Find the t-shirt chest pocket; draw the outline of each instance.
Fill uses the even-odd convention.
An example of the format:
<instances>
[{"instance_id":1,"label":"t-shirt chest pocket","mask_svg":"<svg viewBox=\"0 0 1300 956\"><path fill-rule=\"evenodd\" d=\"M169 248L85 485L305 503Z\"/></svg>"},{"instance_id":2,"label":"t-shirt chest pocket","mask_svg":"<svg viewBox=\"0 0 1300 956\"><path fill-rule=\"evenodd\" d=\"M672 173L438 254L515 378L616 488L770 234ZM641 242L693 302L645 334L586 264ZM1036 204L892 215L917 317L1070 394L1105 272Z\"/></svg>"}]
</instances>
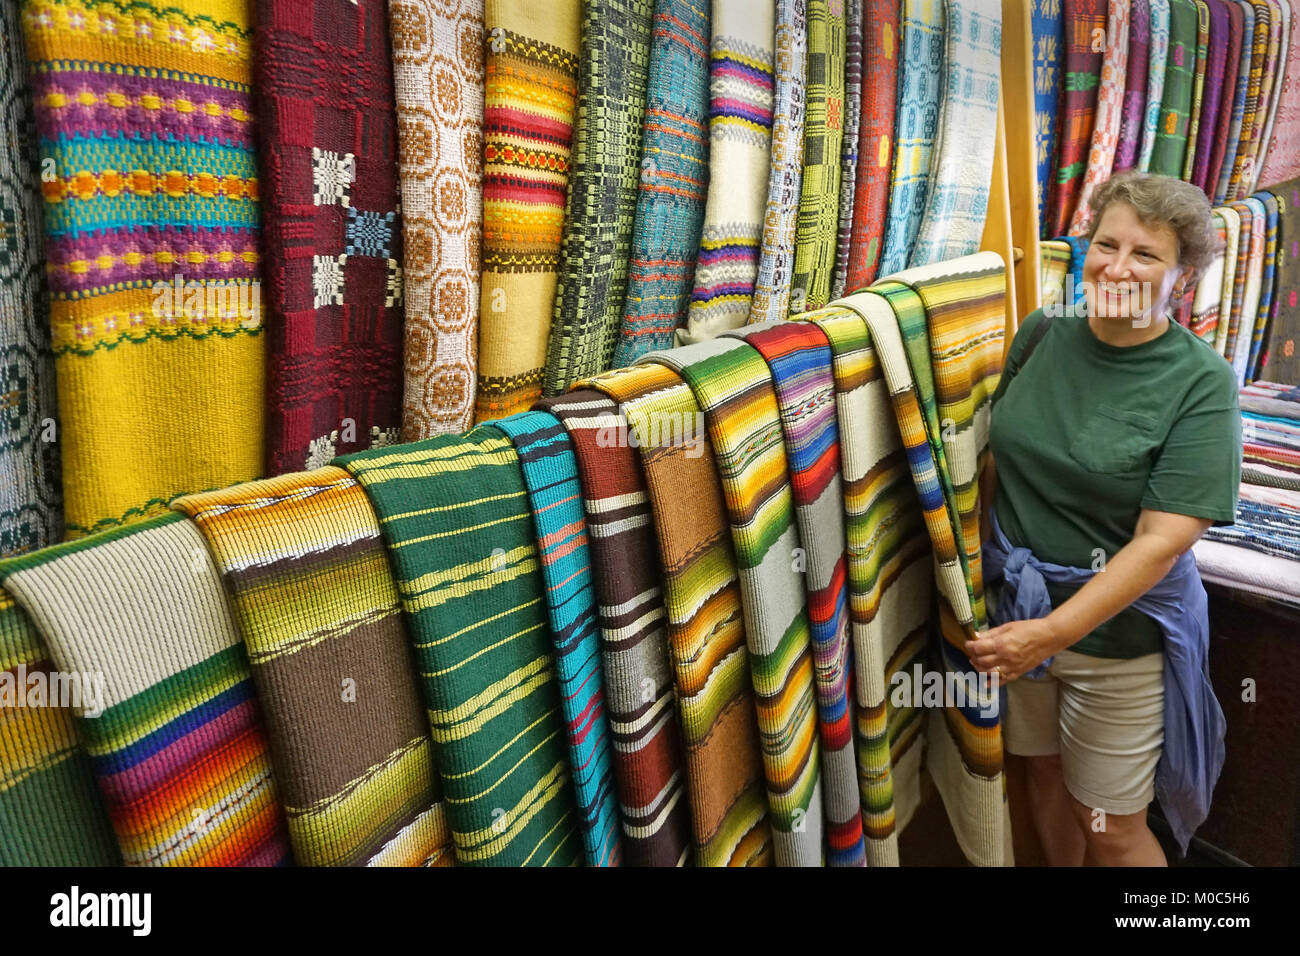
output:
<instances>
[{"instance_id":1,"label":"t-shirt chest pocket","mask_svg":"<svg viewBox=\"0 0 1300 956\"><path fill-rule=\"evenodd\" d=\"M1087 423L1074 437L1069 446L1070 456L1088 471L1097 474L1122 475L1147 470L1152 454L1161 441L1158 420L1148 415L1100 404Z\"/></svg>"}]
</instances>

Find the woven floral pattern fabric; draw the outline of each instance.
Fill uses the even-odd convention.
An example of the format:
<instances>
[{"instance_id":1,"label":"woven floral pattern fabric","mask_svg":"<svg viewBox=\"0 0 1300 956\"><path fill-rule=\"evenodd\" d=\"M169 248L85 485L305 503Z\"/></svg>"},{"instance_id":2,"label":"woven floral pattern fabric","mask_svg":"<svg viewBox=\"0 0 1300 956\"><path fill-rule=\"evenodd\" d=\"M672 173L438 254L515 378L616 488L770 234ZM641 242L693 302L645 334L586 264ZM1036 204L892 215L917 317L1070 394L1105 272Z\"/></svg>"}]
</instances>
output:
<instances>
[{"instance_id":1,"label":"woven floral pattern fabric","mask_svg":"<svg viewBox=\"0 0 1300 956\"><path fill-rule=\"evenodd\" d=\"M1107 6L1104 0L1065 0L1064 26L1065 30L1065 68L1056 169L1051 184L1045 236L1052 237L1065 234L1075 210L1087 166L1097 106L1099 81L1105 46L1095 40L1105 35Z\"/></svg>"},{"instance_id":2,"label":"woven floral pattern fabric","mask_svg":"<svg viewBox=\"0 0 1300 956\"><path fill-rule=\"evenodd\" d=\"M1111 0L1106 31L1106 47L1101 70L1092 140L1088 155L1088 163L1080 189L1076 207L1067 230L1072 235L1084 235L1090 225L1091 215L1088 205L1093 189L1110 178L1118 145L1126 87L1130 23L1130 0Z\"/></svg>"},{"instance_id":3,"label":"woven floral pattern fabric","mask_svg":"<svg viewBox=\"0 0 1300 956\"><path fill-rule=\"evenodd\" d=\"M1197 10L1192 0L1170 0L1170 33L1163 94L1154 144L1148 168L1151 173L1181 178L1184 166L1193 93L1197 42Z\"/></svg>"},{"instance_id":4,"label":"woven floral pattern fabric","mask_svg":"<svg viewBox=\"0 0 1300 956\"><path fill-rule=\"evenodd\" d=\"M475 418L480 422L527 410L541 395L559 268L577 91L580 0L557 0L543 8L527 0L486 0L485 19L488 32L484 100L483 242Z\"/></svg>"},{"instance_id":5,"label":"woven floral pattern fabric","mask_svg":"<svg viewBox=\"0 0 1300 956\"><path fill-rule=\"evenodd\" d=\"M54 351L67 536L76 537L164 512L169 501L183 493L257 478L263 467L266 354L258 287L260 215L252 110L252 23L244 0L173 0L166 7L139 0L27 0L22 15L41 157L51 342Z\"/></svg>"},{"instance_id":6,"label":"woven floral pattern fabric","mask_svg":"<svg viewBox=\"0 0 1300 956\"><path fill-rule=\"evenodd\" d=\"M801 192L804 139L807 34L805 0L777 0L776 14L774 107L766 211L763 223L759 265L749 312L749 323L785 318L789 309L790 278L793 267L796 223Z\"/></svg>"},{"instance_id":7,"label":"woven floral pattern fabric","mask_svg":"<svg viewBox=\"0 0 1300 956\"><path fill-rule=\"evenodd\" d=\"M320 467L336 455L397 441L401 427L403 327L401 217L398 211L398 144L387 4L381 0L273 0L259 5L256 64L261 162L265 181L266 271L268 290L268 421L266 473L272 475Z\"/></svg>"},{"instance_id":8,"label":"woven floral pattern fabric","mask_svg":"<svg viewBox=\"0 0 1300 956\"><path fill-rule=\"evenodd\" d=\"M466 429L473 423L482 231L484 95L484 0L389 0L399 155L405 319L402 436L407 442Z\"/></svg>"},{"instance_id":9,"label":"woven floral pattern fabric","mask_svg":"<svg viewBox=\"0 0 1300 956\"><path fill-rule=\"evenodd\" d=\"M1043 239L1048 237L1048 200L1055 171L1054 164L1058 149L1060 97L1062 93L1065 40L1062 0L1031 0L1032 8L1031 23L1033 42L1033 58L1038 206L1038 215Z\"/></svg>"}]
</instances>

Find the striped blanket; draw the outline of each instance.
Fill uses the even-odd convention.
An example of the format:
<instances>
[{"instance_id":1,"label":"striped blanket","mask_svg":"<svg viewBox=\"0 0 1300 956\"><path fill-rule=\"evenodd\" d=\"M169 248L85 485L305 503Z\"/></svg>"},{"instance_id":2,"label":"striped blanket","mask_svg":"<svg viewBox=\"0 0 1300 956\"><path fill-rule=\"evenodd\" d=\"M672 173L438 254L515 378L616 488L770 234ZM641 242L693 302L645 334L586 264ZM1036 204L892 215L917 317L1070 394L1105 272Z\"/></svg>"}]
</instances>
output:
<instances>
[{"instance_id":1,"label":"striped blanket","mask_svg":"<svg viewBox=\"0 0 1300 956\"><path fill-rule=\"evenodd\" d=\"M71 709L49 698L50 676L57 669L26 612L4 591L0 589L0 831L6 835L0 843L0 866L113 866L121 864L121 854L89 758L78 739ZM0 562L0 579L7 574Z\"/></svg>"},{"instance_id":2,"label":"striped blanket","mask_svg":"<svg viewBox=\"0 0 1300 956\"><path fill-rule=\"evenodd\" d=\"M202 534L179 514L166 513L129 526L11 560L4 566L4 586L27 611L60 672L82 674L80 700L72 700L79 731L100 787L125 863L138 866L238 865L283 865L293 861L261 714L245 650Z\"/></svg>"},{"instance_id":3,"label":"striped blanket","mask_svg":"<svg viewBox=\"0 0 1300 956\"><path fill-rule=\"evenodd\" d=\"M543 383L544 395L561 394L575 380L608 369L613 356L623 314L640 174L641 146L651 44L653 0L599 0L583 4L576 124L572 144L572 172L566 204L564 235Z\"/></svg>"},{"instance_id":4,"label":"striped blanket","mask_svg":"<svg viewBox=\"0 0 1300 956\"><path fill-rule=\"evenodd\" d=\"M580 0L556 0L542 8L528 0L486 0L484 17L487 30L483 130L483 241L475 420L481 422L525 410L540 396L558 277L577 90Z\"/></svg>"},{"instance_id":5,"label":"striped blanket","mask_svg":"<svg viewBox=\"0 0 1300 956\"><path fill-rule=\"evenodd\" d=\"M841 157L844 135L846 34L843 0L808 0L808 29L806 107L801 195L797 220L795 254L790 301L791 314L822 306L829 299L835 265L841 171Z\"/></svg>"},{"instance_id":6,"label":"striped blanket","mask_svg":"<svg viewBox=\"0 0 1300 956\"><path fill-rule=\"evenodd\" d=\"M640 451L662 569L670 655L685 754L685 777L698 866L769 865L772 858L772 836L763 784L763 764L736 566L715 459L700 422L702 413L690 387L666 366L646 364L600 376L588 383L618 401Z\"/></svg>"},{"instance_id":7,"label":"striped blanket","mask_svg":"<svg viewBox=\"0 0 1300 956\"><path fill-rule=\"evenodd\" d=\"M665 612L660 570L655 560L654 522L638 458L614 403L603 394L584 388L537 404L562 422L572 443L589 541L602 658L612 737L614 774L622 807L623 849L629 865L679 866L690 858L688 810L685 805L680 734L673 701L672 680L665 638Z\"/></svg>"},{"instance_id":8,"label":"striped blanket","mask_svg":"<svg viewBox=\"0 0 1300 956\"><path fill-rule=\"evenodd\" d=\"M1238 4L1242 17L1238 67L1224 154L1212 199L1217 203L1237 199L1236 188L1239 183L1240 169L1236 161L1240 153L1246 126L1247 107L1252 91L1257 99L1260 75L1254 67L1256 51L1261 57L1266 55L1267 24L1261 33L1257 31L1258 10L1250 0L1241 0ZM1238 179L1234 183L1234 173Z\"/></svg>"},{"instance_id":9,"label":"striped blanket","mask_svg":"<svg viewBox=\"0 0 1300 956\"><path fill-rule=\"evenodd\" d=\"M749 314L749 322L783 319L789 312L790 277L793 269L796 223L801 192L804 139L807 30L804 0L777 0L776 10L774 107L767 196L758 269Z\"/></svg>"},{"instance_id":10,"label":"striped blanket","mask_svg":"<svg viewBox=\"0 0 1300 956\"><path fill-rule=\"evenodd\" d=\"M841 439L836 407L831 353L825 334L812 322L802 321L754 327L744 338L767 361L775 391L790 471L796 523L804 551L799 563L804 572L813 650L814 679L819 719L827 835L827 863L832 866L861 866L866 864L855 754L852 703L852 648L849 632L846 538L840 470Z\"/></svg>"},{"instance_id":11,"label":"striped blanket","mask_svg":"<svg viewBox=\"0 0 1300 956\"><path fill-rule=\"evenodd\" d=\"M536 541L518 456L507 438L492 426L481 426L462 436L446 436L340 458L335 463L351 472L369 496L387 547L419 673L457 862L469 865L571 865L582 859L581 818L574 798Z\"/></svg>"},{"instance_id":12,"label":"striped blanket","mask_svg":"<svg viewBox=\"0 0 1300 956\"><path fill-rule=\"evenodd\" d=\"M363 491L345 471L328 467L179 499L173 507L189 516L203 534L229 597L264 712L275 770L297 862L311 866L452 862L451 847L418 686L411 672L407 638L391 573L376 519Z\"/></svg>"},{"instance_id":13,"label":"striped blanket","mask_svg":"<svg viewBox=\"0 0 1300 956\"><path fill-rule=\"evenodd\" d=\"M1281 31L1282 27L1281 6L1278 0L1264 0L1256 5L1256 22L1257 38L1262 15L1269 27L1264 42L1264 54L1259 64L1260 80L1258 95L1252 106L1248 95L1249 124L1243 123L1242 144L1239 148L1241 171L1236 193L1237 197L1245 197L1253 191L1258 172L1256 165L1269 109L1280 51Z\"/></svg>"},{"instance_id":14,"label":"striped blanket","mask_svg":"<svg viewBox=\"0 0 1300 956\"><path fill-rule=\"evenodd\" d=\"M641 353L672 346L676 328L686 320L703 220L709 171L708 140L709 7L687 0L657 0L654 13L638 198L622 324L613 359L614 367L630 365Z\"/></svg>"},{"instance_id":15,"label":"striped blanket","mask_svg":"<svg viewBox=\"0 0 1300 956\"><path fill-rule=\"evenodd\" d=\"M1234 526L1210 528L1204 536L1208 539L1234 545L1274 556L1300 561L1300 508L1255 502L1243 497L1238 502Z\"/></svg>"},{"instance_id":16,"label":"striped blanket","mask_svg":"<svg viewBox=\"0 0 1300 956\"><path fill-rule=\"evenodd\" d=\"M767 365L753 348L736 339L726 338L645 357L675 369L691 387L704 414L722 482L736 557L760 730L777 865L816 866L823 862L823 818L810 626L802 576L795 568L801 541L797 530L778 409Z\"/></svg>"},{"instance_id":17,"label":"striped blanket","mask_svg":"<svg viewBox=\"0 0 1300 956\"><path fill-rule=\"evenodd\" d=\"M582 818L583 843L588 866L621 865L620 818L612 765L612 740L606 710L587 528L573 447L563 426L547 412L533 411L498 420L494 425L511 438L519 455L537 541L575 789Z\"/></svg>"}]
</instances>

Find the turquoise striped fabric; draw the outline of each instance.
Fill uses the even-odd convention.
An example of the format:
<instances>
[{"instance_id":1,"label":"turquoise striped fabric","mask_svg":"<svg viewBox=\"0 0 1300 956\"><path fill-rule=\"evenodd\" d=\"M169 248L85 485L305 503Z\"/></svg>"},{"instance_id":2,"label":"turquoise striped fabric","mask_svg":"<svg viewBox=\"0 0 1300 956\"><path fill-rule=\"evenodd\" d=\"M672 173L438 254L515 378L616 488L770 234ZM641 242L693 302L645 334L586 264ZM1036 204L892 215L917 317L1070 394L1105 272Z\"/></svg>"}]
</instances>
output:
<instances>
[{"instance_id":1,"label":"turquoise striped fabric","mask_svg":"<svg viewBox=\"0 0 1300 956\"><path fill-rule=\"evenodd\" d=\"M878 275L885 276L906 266L920 227L929 187L932 147L938 127L943 69L946 18L942 0L903 0L902 44L903 52L897 113L894 163L883 251Z\"/></svg>"},{"instance_id":2,"label":"turquoise striped fabric","mask_svg":"<svg viewBox=\"0 0 1300 956\"><path fill-rule=\"evenodd\" d=\"M371 499L388 549L422 684L457 862L466 865L527 866L573 865L582 859L582 818L575 802L562 707L547 620L547 606L529 501L518 458L509 440L495 427L481 426L463 435L447 436L340 457L333 462L353 474Z\"/></svg>"},{"instance_id":3,"label":"turquoise striped fabric","mask_svg":"<svg viewBox=\"0 0 1300 956\"><path fill-rule=\"evenodd\" d=\"M612 740L606 711L592 574L584 510L574 451L565 427L551 414L532 410L492 422L515 444L528 494L537 541L575 788L583 823L583 842L588 865L613 866L621 864L620 819L611 755Z\"/></svg>"}]
</instances>

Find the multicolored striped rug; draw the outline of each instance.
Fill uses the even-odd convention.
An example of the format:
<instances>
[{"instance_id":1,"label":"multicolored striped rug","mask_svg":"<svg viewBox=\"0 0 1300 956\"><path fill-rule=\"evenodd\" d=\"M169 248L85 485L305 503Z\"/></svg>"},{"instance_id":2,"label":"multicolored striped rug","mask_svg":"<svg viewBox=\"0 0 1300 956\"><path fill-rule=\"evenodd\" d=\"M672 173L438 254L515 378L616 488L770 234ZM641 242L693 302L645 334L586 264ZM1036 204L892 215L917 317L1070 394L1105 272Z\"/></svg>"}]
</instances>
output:
<instances>
[{"instance_id":1,"label":"multicolored striped rug","mask_svg":"<svg viewBox=\"0 0 1300 956\"><path fill-rule=\"evenodd\" d=\"M80 676L72 709L127 866L231 866L284 865L293 861L261 712L244 647L202 534L179 514L166 513L129 526L13 559L4 566L4 586L30 616L58 670Z\"/></svg>"},{"instance_id":2,"label":"multicolored striped rug","mask_svg":"<svg viewBox=\"0 0 1300 956\"><path fill-rule=\"evenodd\" d=\"M328 467L179 499L173 506L193 520L205 539L225 587L261 700L294 855L301 866L362 865L397 855L409 865L453 861L432 749L395 588L374 512L355 480L341 469Z\"/></svg>"},{"instance_id":3,"label":"multicolored striped rug","mask_svg":"<svg viewBox=\"0 0 1300 956\"><path fill-rule=\"evenodd\" d=\"M845 289L851 292L865 286L875 279L881 252L887 216L894 145L895 117L899 64L899 3L895 0L865 0L865 19L867 64L863 82L859 161L855 186L854 217L849 250Z\"/></svg>"},{"instance_id":4,"label":"multicolored striped rug","mask_svg":"<svg viewBox=\"0 0 1300 956\"><path fill-rule=\"evenodd\" d=\"M896 135L888 210L878 274L886 275L904 268L911 253L924 211L928 191L932 148L939 121L946 25L943 0L902 0L902 60L896 111Z\"/></svg>"},{"instance_id":5,"label":"multicolored striped rug","mask_svg":"<svg viewBox=\"0 0 1300 956\"><path fill-rule=\"evenodd\" d=\"M709 171L708 140L709 10L688 0L656 0L653 26L638 200L622 325L613 360L615 368L629 365L644 352L673 346L677 327L684 324L689 305L703 220Z\"/></svg>"},{"instance_id":6,"label":"multicolored striped rug","mask_svg":"<svg viewBox=\"0 0 1300 956\"><path fill-rule=\"evenodd\" d=\"M5 253L0 266L0 393L5 395L6 412L0 419L0 557L45 547L63 538L62 482L57 451L47 423L58 423L54 358L51 350L48 288L42 269L45 260L40 181L38 177L39 145L32 113L33 104L17 2L0 8L0 128L4 129L9 147L0 153L0 218L5 224Z\"/></svg>"},{"instance_id":7,"label":"multicolored striped rug","mask_svg":"<svg viewBox=\"0 0 1300 956\"><path fill-rule=\"evenodd\" d=\"M1139 152L1137 168L1142 171L1148 171L1157 133L1168 64L1170 37L1170 0L1150 0L1150 41L1145 110L1142 141Z\"/></svg>"},{"instance_id":8,"label":"multicolored striped rug","mask_svg":"<svg viewBox=\"0 0 1300 956\"><path fill-rule=\"evenodd\" d=\"M912 267L970 254L978 251L988 212L997 131L1001 57L1001 0L947 0L946 40L941 93L941 112L931 156L930 184L915 241L908 260Z\"/></svg>"},{"instance_id":9,"label":"multicolored striped rug","mask_svg":"<svg viewBox=\"0 0 1300 956\"><path fill-rule=\"evenodd\" d=\"M717 0L712 4L710 90L709 189L687 326L678 332L679 343L702 341L748 321L757 276L766 204L769 189L775 78L775 0Z\"/></svg>"},{"instance_id":10,"label":"multicolored striped rug","mask_svg":"<svg viewBox=\"0 0 1300 956\"><path fill-rule=\"evenodd\" d=\"M1064 28L1065 32L1064 77L1056 166L1048 202L1045 237L1055 237L1066 233L1075 210L1087 167L1098 99L1098 89L1105 45L1094 42L1096 36L1105 36L1107 4L1104 0L1064 0Z\"/></svg>"},{"instance_id":11,"label":"multicolored striped rug","mask_svg":"<svg viewBox=\"0 0 1300 956\"><path fill-rule=\"evenodd\" d=\"M384 0L364 0L341 6L334 0L273 0L257 4L256 76L259 153L264 189L268 348L266 467L258 476L312 469L327 464L333 456L398 441L402 422L404 326L402 222L398 173L399 145L388 5ZM366 104L365 122L358 122L357 104ZM194 491L231 484L221 481L188 490ZM396 35L400 57L408 40Z\"/></svg>"},{"instance_id":12,"label":"multicolored striped rug","mask_svg":"<svg viewBox=\"0 0 1300 956\"><path fill-rule=\"evenodd\" d=\"M0 588L0 680L5 687L0 708L0 828L6 835L0 843L0 866L120 866L121 854L88 755L78 740L72 709L48 698L51 673L57 669L26 612ZM0 580L7 574L0 562Z\"/></svg>"},{"instance_id":13,"label":"multicolored striped rug","mask_svg":"<svg viewBox=\"0 0 1300 956\"><path fill-rule=\"evenodd\" d=\"M640 177L642 130L649 76L653 9L652 0L598 0L583 4L577 108L572 150L572 172L566 206L564 234L543 383L544 395L562 394L574 381L610 368L622 321Z\"/></svg>"},{"instance_id":14,"label":"multicolored striped rug","mask_svg":"<svg viewBox=\"0 0 1300 956\"><path fill-rule=\"evenodd\" d=\"M582 859L581 817L575 800L533 521L517 453L502 432L485 424L462 436L445 436L337 459L365 489L377 516L395 578L422 687L457 862L465 865L536 866L572 865Z\"/></svg>"},{"instance_id":15,"label":"multicolored striped rug","mask_svg":"<svg viewBox=\"0 0 1300 956\"><path fill-rule=\"evenodd\" d=\"M46 271L51 299L49 316L61 421L57 447L62 458L66 535L76 537L166 511L168 501L181 494L251 479L263 473L267 351L259 295L260 207L253 124L251 10L245 0L169 0L165 7L145 0L43 0L26 4L23 24L43 175Z\"/></svg>"},{"instance_id":16,"label":"multicolored striped rug","mask_svg":"<svg viewBox=\"0 0 1300 956\"><path fill-rule=\"evenodd\" d=\"M484 0L389 0L397 128L403 244L404 347L403 440L410 441L468 429L473 421L477 367L479 284L483 227L484 49Z\"/></svg>"},{"instance_id":17,"label":"multicolored striped rug","mask_svg":"<svg viewBox=\"0 0 1300 956\"><path fill-rule=\"evenodd\" d=\"M703 415L690 387L675 373L663 365L645 364L594 378L589 384L618 401L639 448L662 568L670 655L685 754L685 778L698 866L769 865L772 861L772 836L763 784L763 764L737 572L715 458L703 424Z\"/></svg>"},{"instance_id":18,"label":"multicolored striped rug","mask_svg":"<svg viewBox=\"0 0 1300 956\"><path fill-rule=\"evenodd\" d=\"M1095 188L1110 178L1116 155L1123 113L1129 48L1130 16L1130 0L1111 0L1106 31L1106 46L1101 69L1091 144L1076 206L1067 231L1074 235L1085 235L1091 223L1090 198Z\"/></svg>"},{"instance_id":19,"label":"multicolored striped rug","mask_svg":"<svg viewBox=\"0 0 1300 956\"><path fill-rule=\"evenodd\" d=\"M547 412L533 411L498 420L494 425L512 439L517 451L528 493L546 591L546 601L575 789L582 818L583 842L588 866L621 866L623 857L619 834L622 827L613 772L613 742L606 710L595 597L586 523L574 449L562 424Z\"/></svg>"},{"instance_id":20,"label":"multicolored striped rug","mask_svg":"<svg viewBox=\"0 0 1300 956\"><path fill-rule=\"evenodd\" d=\"M1181 178L1186 154L1197 44L1198 18L1196 6L1191 0L1170 0L1170 32L1163 93L1157 128L1148 168L1151 173Z\"/></svg>"},{"instance_id":21,"label":"multicolored striped rug","mask_svg":"<svg viewBox=\"0 0 1300 956\"><path fill-rule=\"evenodd\" d=\"M682 756L665 632L665 611L660 570L655 559L654 521L637 453L615 403L602 393L583 387L560 397L543 400L537 407L557 417L567 431L575 456L592 562L594 593L613 748L613 765L622 812L622 845L627 863L638 866L674 866L690 861L689 813L685 799Z\"/></svg>"},{"instance_id":22,"label":"multicolored striped rug","mask_svg":"<svg viewBox=\"0 0 1300 956\"><path fill-rule=\"evenodd\" d=\"M722 483L737 562L763 754L776 863L782 866L817 866L824 860L823 813L810 629L802 576L795 568L796 549L802 547L796 525L778 409L767 365L753 348L731 337L652 354L643 359L670 366L689 384L703 410Z\"/></svg>"},{"instance_id":23,"label":"multicolored striped rug","mask_svg":"<svg viewBox=\"0 0 1300 956\"><path fill-rule=\"evenodd\" d=\"M793 269L796 223L801 192L804 139L807 31L804 0L776 0L775 83L768 188L758 268L748 319L752 323L786 318L789 310L790 278Z\"/></svg>"},{"instance_id":24,"label":"multicolored striped rug","mask_svg":"<svg viewBox=\"0 0 1300 956\"><path fill-rule=\"evenodd\" d=\"M827 861L830 866L864 866L866 861L859 793L852 707L852 648L849 632L846 538L840 470L840 431L836 410L831 351L824 332L806 320L753 327L744 338L767 362L775 391L789 466L796 524L803 549L798 562L804 572L812 643L826 813Z\"/></svg>"},{"instance_id":25,"label":"multicolored striped rug","mask_svg":"<svg viewBox=\"0 0 1300 956\"><path fill-rule=\"evenodd\" d=\"M1148 77L1148 60L1150 53L1150 0L1132 0L1130 7L1129 43L1126 66L1121 123L1113 166L1114 172L1133 168L1136 164L1145 121L1146 92Z\"/></svg>"},{"instance_id":26,"label":"multicolored striped rug","mask_svg":"<svg viewBox=\"0 0 1300 956\"><path fill-rule=\"evenodd\" d=\"M483 239L475 421L481 422L526 410L540 397L558 278L578 84L580 0L559 0L541 7L527 0L485 0L485 21L487 29L483 132Z\"/></svg>"},{"instance_id":27,"label":"multicolored striped rug","mask_svg":"<svg viewBox=\"0 0 1300 956\"><path fill-rule=\"evenodd\" d=\"M857 166L859 161L860 129L862 114L864 21L864 7L866 0L847 0L845 19L846 31L844 81L845 90L844 111L844 127L841 150L839 213L835 252L835 264L831 285L830 299L843 296L846 281L855 201Z\"/></svg>"},{"instance_id":28,"label":"multicolored striped rug","mask_svg":"<svg viewBox=\"0 0 1300 956\"><path fill-rule=\"evenodd\" d=\"M1219 132L1218 120L1224 95L1233 92L1225 88L1229 80L1227 68L1230 17L1226 0L1206 0L1210 18L1209 35L1204 88L1198 120L1198 144L1189 181L1205 190L1212 157L1218 144Z\"/></svg>"}]
</instances>

